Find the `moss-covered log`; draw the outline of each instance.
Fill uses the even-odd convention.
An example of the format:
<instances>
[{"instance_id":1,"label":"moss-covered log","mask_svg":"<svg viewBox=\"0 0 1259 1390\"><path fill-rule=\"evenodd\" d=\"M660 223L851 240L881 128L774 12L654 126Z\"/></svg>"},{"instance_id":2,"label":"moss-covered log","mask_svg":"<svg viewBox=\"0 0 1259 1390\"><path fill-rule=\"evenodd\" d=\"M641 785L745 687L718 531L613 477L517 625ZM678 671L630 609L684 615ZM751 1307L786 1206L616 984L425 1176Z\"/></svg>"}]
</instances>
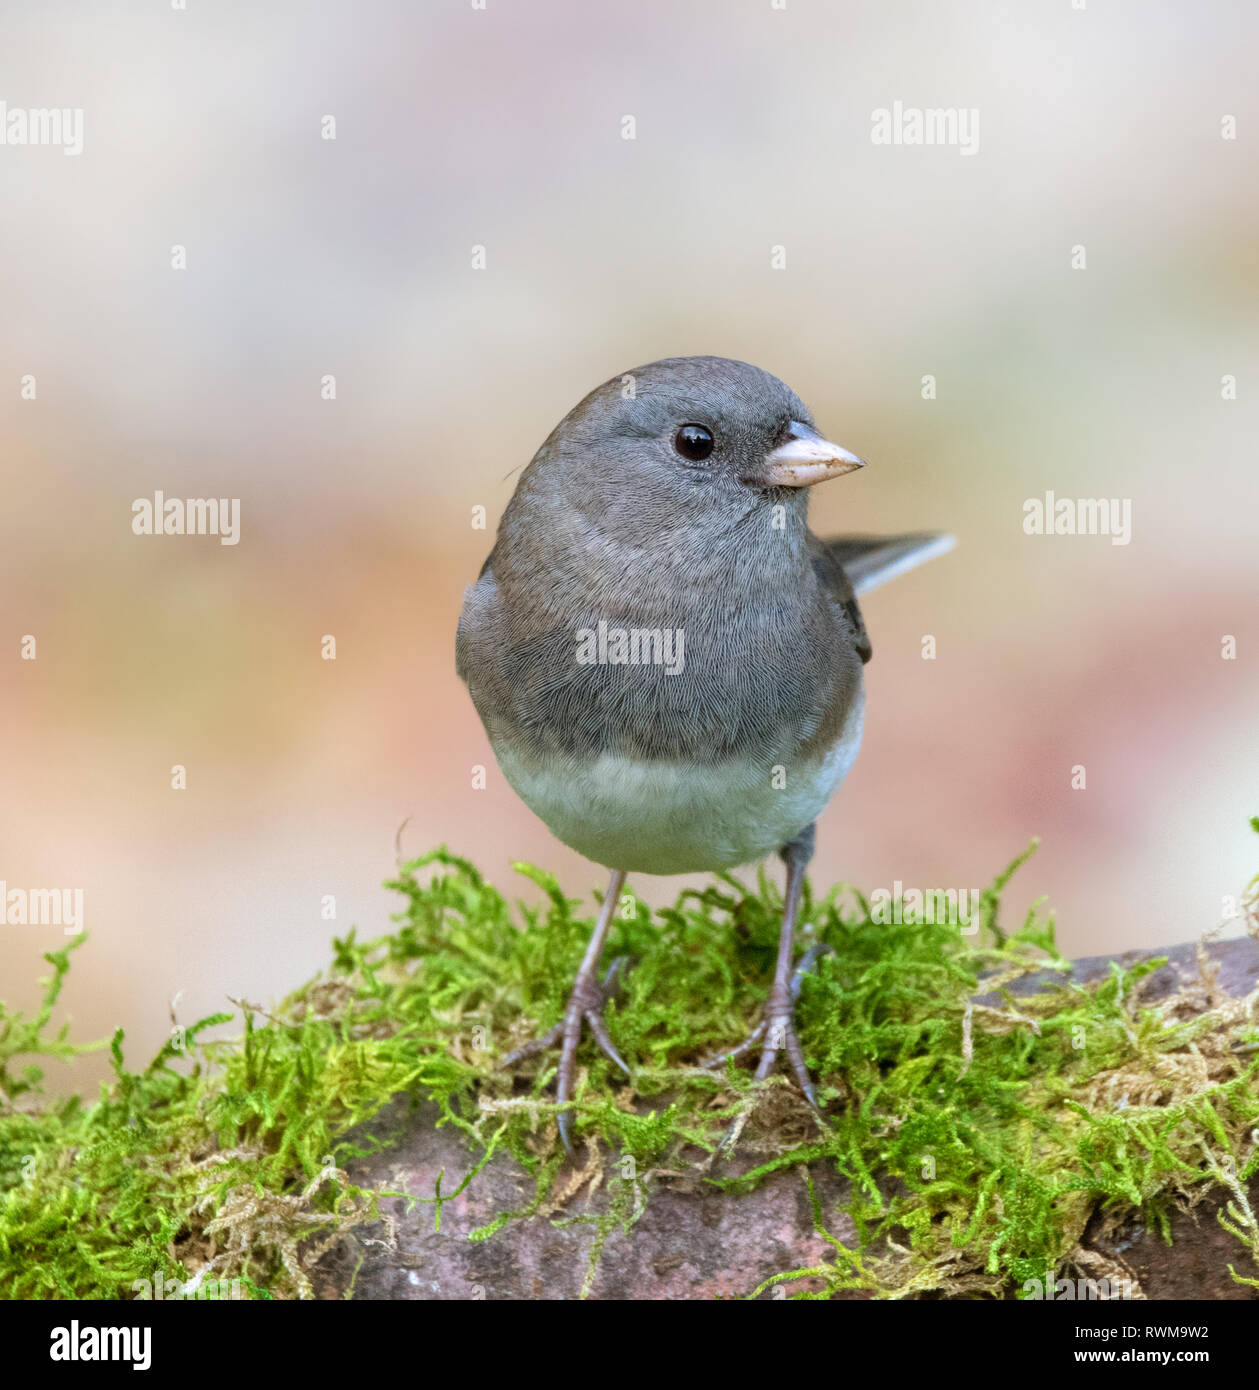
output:
<instances>
[{"instance_id":1,"label":"moss-covered log","mask_svg":"<svg viewBox=\"0 0 1259 1390\"><path fill-rule=\"evenodd\" d=\"M615 1165L593 1164L601 1183L572 1181L553 1204L483 1240L468 1237L494 1223L497 1213L530 1207L535 1189L531 1175L508 1154L499 1154L453 1200L443 1204L441 1226L408 1213L405 1198L388 1199L384 1221L349 1236L329 1251L314 1279L320 1297L382 1299L553 1299L578 1297L587 1285L592 1252L620 1176ZM853 1199L851 1183L830 1163L817 1161L768 1175L751 1190L717 1187L690 1174L660 1175L640 1216L627 1229L619 1221L605 1240L589 1290L594 1298L623 1300L740 1297L759 1287L763 1298L823 1293L829 1280L806 1274L766 1286L782 1270L831 1264L839 1253L817 1226L817 1215L850 1252L861 1250L860 1232L845 1209ZM1259 1272L1230 1229L1229 1210L1239 1202L1227 1185L1197 1182L1167 1208L1166 1221L1147 1222L1135 1204L1096 1205L1070 1257L1054 1264L1055 1297L1100 1296L1156 1299L1259 1299L1259 1291L1233 1274ZM401 1136L377 1154L350 1167L354 1180L430 1198L440 1182L467 1169L467 1146L456 1130L438 1126L436 1109L399 1106L376 1127L379 1134ZM1079 984L1096 983L1157 958L1168 962L1144 978L1143 1005L1153 1006L1189 995L1192 1007L1209 1005L1198 984L1198 947L1187 944L1167 950L1079 960L1070 975ZM1216 970L1213 1000L1242 1000L1259 988L1259 942L1243 939L1210 945L1207 969ZM869 1267L900 1264L886 1238L864 1251ZM898 1181L881 1175L878 1184L890 1209L901 1189ZM712 1172L718 1178L751 1166L737 1156ZM1243 1184L1251 1212L1259 1206L1259 1177ZM1022 994L1051 982L1035 976L1011 991ZM1041 1291L1010 1284L999 1291L1008 1298ZM858 1288L834 1296L861 1299L872 1294ZM593 1171L587 1154L575 1177Z\"/></svg>"},{"instance_id":2,"label":"moss-covered log","mask_svg":"<svg viewBox=\"0 0 1259 1390\"><path fill-rule=\"evenodd\" d=\"M548 874L519 866L545 893L541 909L512 904L468 863L441 851L405 867L393 884L404 899L396 931L369 941L336 941L331 969L270 1010L238 1003L235 1041L198 1040L218 1015L177 1034L146 1069L129 1070L120 1033L112 1042L115 1077L94 1106L44 1101L32 1058L77 1050L47 1026L70 956L54 952L47 1003L34 1020L0 1013L0 1294L12 1297L134 1297L158 1284L201 1296L666 1296L1021 1296L1045 1280L1093 1278L1158 1293L1157 1241L1196 1242L1201 1297L1259 1293L1259 1232L1251 1190L1259 1165L1259 1031L1254 946L1245 942L1077 966L1057 955L1051 920L1033 910L1016 931L1000 924L1001 874L971 922L894 920L846 887L805 898L804 936L831 948L804 982L797 1022L826 1116L821 1123L783 1077L757 1083L737 1064L715 1072L698 1064L744 1036L756 1018L771 976L780 907L774 886L719 878L656 913L631 895L620 903L609 952L635 962L608 1014L611 1034L634 1071L628 1083L596 1049L584 1048L575 1112L578 1162L565 1162L557 1141L550 1055L510 1074L497 1064L519 1041L557 1020L590 926L590 908L566 897ZM743 1125L732 1160L717 1151L732 1122ZM1253 890L1243 910L1257 927Z\"/></svg>"}]
</instances>

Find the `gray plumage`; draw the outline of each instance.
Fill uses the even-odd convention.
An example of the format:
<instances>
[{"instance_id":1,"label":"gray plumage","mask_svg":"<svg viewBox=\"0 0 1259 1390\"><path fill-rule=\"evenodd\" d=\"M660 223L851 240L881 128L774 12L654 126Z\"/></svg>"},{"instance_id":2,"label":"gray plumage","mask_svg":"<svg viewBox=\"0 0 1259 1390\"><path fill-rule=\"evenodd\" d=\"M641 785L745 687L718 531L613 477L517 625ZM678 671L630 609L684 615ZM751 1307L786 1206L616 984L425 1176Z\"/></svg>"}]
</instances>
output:
<instances>
[{"instance_id":1,"label":"gray plumage","mask_svg":"<svg viewBox=\"0 0 1259 1390\"><path fill-rule=\"evenodd\" d=\"M862 666L872 652L854 590L873 587L880 571L939 541L931 536L819 540L807 529L807 488L765 485L765 462L793 424L814 427L808 408L781 382L754 366L719 358L665 359L612 379L592 392L559 423L521 477L499 527L496 544L464 606L457 637L457 662L504 769L544 769L561 780L606 754L637 763L740 764L751 783L819 765L840 739L861 696ZM579 664L579 633L596 631L601 621L614 629L682 632L685 666L672 674L663 664ZM718 442L710 459L694 465L677 454L675 432L688 421L706 426Z\"/></svg>"},{"instance_id":2,"label":"gray plumage","mask_svg":"<svg viewBox=\"0 0 1259 1390\"><path fill-rule=\"evenodd\" d=\"M934 534L818 540L807 527L807 492L814 483L863 466L860 458L818 436L806 406L780 381L754 366L721 358L666 358L615 378L593 391L560 422L524 472L501 521L495 546L464 603L455 656L507 781L562 841L613 872L561 1022L505 1059L504 1066L557 1044L558 1131L570 1155L578 1045L584 1025L614 1063L629 1073L601 1017L608 990L598 983L597 968L628 870L663 874L731 867L779 850L788 868L778 955L762 1021L747 1040L711 1065L760 1046L757 1078L766 1077L783 1049L806 1099L818 1102L792 1018L791 965L795 927L816 817L848 772L860 744L864 706L863 667L872 650L856 596L952 543Z\"/></svg>"}]
</instances>

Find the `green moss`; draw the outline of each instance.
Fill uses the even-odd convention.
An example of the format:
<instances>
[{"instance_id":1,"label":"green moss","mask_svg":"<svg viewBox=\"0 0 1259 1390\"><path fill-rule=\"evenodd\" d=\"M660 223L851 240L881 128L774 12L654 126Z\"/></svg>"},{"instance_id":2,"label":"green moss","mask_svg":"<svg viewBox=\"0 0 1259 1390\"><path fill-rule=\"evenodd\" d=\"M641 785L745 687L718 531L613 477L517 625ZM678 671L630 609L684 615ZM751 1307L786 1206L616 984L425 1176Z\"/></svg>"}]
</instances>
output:
<instances>
[{"instance_id":1,"label":"green moss","mask_svg":"<svg viewBox=\"0 0 1259 1390\"><path fill-rule=\"evenodd\" d=\"M1220 1222L1238 1238L1242 1264L1259 1256L1259 1233L1243 1185L1259 1168L1253 1132L1259 1116L1259 1035L1247 1001L1216 1000L1207 985L1144 1007L1140 984L1161 962L1147 961L1087 987L1068 982L1049 920L1034 909L1014 932L999 925L1000 892L1023 856L986 893L976 936L947 925L879 925L861 895L841 887L804 903L805 935L832 948L805 981L797 1013L803 1045L831 1118L823 1128L781 1076L759 1084L738 1064L713 1073L697 1063L739 1041L756 1021L772 975L781 901L764 875L754 892L725 875L654 914L633 896L623 899L607 953L635 959L608 1017L613 1038L635 1071L630 1083L594 1048L583 1044L575 1117L582 1164L606 1174L610 1205L595 1213L565 1199L577 1186L557 1144L551 1052L511 1075L496 1066L510 1048L559 1018L592 921L546 872L516 866L545 892L543 907L512 906L471 864L440 849L405 867L391 884L405 899L392 934L335 941L332 967L269 1013L245 1004L239 1039L202 1043L198 1033L235 1015L205 1018L139 1072L126 1070L121 1031L112 1041L114 1076L94 1105L43 1100L33 1058L85 1050L46 1032L70 953L53 953L45 1003L30 1021L0 1009L0 1294L10 1297L128 1297L137 1279L236 1280L249 1296L308 1296L311 1261L335 1233L373 1218L380 1195L350 1182L345 1166L374 1147L361 1125L399 1095L430 1100L469 1140L468 1183L493 1152L508 1149L535 1179L533 1202L473 1234L481 1240L533 1211L596 1226L595 1254L616 1226L630 1228L667 1169L741 1192L781 1169L835 1168L850 1180L854 1248L833 1237L817 1197L814 1217L833 1254L823 1265L779 1274L777 1281L821 1280L819 1296L856 1288L889 1298L930 1291L992 1295L1073 1262L1086 1221L1099 1210L1114 1222L1134 1212L1165 1230L1170 1206L1222 1186L1230 1197ZM1031 997L1010 994L1015 979L1046 968L1065 979ZM722 1135L740 1115L742 1172L716 1154ZM428 1199L438 1223L451 1190Z\"/></svg>"}]
</instances>

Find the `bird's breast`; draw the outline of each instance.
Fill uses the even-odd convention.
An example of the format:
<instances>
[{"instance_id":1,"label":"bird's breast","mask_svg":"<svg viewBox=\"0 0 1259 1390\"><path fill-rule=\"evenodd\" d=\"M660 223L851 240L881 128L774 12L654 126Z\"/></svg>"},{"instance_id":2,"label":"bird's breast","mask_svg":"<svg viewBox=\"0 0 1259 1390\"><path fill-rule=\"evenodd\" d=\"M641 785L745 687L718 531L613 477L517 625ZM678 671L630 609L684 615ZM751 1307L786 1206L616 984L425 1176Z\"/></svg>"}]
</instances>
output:
<instances>
[{"instance_id":1,"label":"bird's breast","mask_svg":"<svg viewBox=\"0 0 1259 1390\"><path fill-rule=\"evenodd\" d=\"M756 860L781 848L815 820L853 764L860 742L865 702L859 686L849 704L837 736L829 746L800 754L777 748L757 757L745 753L725 758L642 758L614 751L537 759L518 740L496 739L495 754L510 785L561 841L597 863L634 872L669 874L728 868Z\"/></svg>"}]
</instances>

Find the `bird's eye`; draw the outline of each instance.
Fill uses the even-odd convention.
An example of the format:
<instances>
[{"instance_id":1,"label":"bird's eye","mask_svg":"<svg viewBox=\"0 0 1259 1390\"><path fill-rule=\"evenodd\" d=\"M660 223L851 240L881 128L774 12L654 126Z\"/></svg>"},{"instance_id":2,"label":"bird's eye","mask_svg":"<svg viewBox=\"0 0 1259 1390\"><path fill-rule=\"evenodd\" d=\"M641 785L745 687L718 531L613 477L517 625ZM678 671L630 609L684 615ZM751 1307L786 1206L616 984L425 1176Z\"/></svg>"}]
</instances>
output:
<instances>
[{"instance_id":1,"label":"bird's eye","mask_svg":"<svg viewBox=\"0 0 1259 1390\"><path fill-rule=\"evenodd\" d=\"M709 430L699 424L685 424L678 430L674 440L674 446L677 452L686 459L697 462L708 458L714 448L714 438Z\"/></svg>"}]
</instances>

